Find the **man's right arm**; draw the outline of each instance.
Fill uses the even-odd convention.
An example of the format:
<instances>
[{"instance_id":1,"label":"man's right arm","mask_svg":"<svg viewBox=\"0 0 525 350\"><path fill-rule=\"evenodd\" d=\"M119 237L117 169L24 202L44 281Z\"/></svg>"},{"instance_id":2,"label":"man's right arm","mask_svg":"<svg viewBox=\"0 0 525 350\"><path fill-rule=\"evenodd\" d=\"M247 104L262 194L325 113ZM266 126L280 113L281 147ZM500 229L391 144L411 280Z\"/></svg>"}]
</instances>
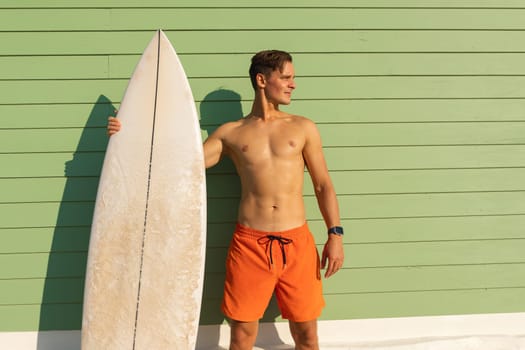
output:
<instances>
[{"instance_id":1,"label":"man's right arm","mask_svg":"<svg viewBox=\"0 0 525 350\"><path fill-rule=\"evenodd\" d=\"M220 160L222 156L223 152L223 142L220 137L217 136L215 132L207 138L203 145L205 162L205 167L208 168L215 166Z\"/></svg>"}]
</instances>

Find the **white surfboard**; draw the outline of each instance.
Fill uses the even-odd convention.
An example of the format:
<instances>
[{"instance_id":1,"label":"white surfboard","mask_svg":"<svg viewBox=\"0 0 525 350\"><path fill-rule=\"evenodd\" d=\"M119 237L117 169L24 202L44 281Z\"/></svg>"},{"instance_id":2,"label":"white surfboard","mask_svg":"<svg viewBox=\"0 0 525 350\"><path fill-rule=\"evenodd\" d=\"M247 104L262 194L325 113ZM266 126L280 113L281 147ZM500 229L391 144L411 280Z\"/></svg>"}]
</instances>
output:
<instances>
[{"instance_id":1,"label":"white surfboard","mask_svg":"<svg viewBox=\"0 0 525 350\"><path fill-rule=\"evenodd\" d=\"M201 135L194 100L185 74L175 51L162 31L158 31L144 52L130 80L118 114L122 124L121 131L110 138L98 189L91 233L85 287L82 332L82 350L143 349L193 349L195 345L201 302L204 270L206 214L205 175Z\"/></svg>"}]
</instances>

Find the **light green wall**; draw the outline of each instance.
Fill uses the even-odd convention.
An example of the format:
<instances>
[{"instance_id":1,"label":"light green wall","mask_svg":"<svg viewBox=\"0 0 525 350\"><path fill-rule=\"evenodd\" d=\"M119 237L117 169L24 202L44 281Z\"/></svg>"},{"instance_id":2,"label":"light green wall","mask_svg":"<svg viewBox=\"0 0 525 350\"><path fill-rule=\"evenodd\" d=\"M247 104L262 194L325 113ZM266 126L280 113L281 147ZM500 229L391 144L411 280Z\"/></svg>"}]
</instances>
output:
<instances>
[{"instance_id":1,"label":"light green wall","mask_svg":"<svg viewBox=\"0 0 525 350\"><path fill-rule=\"evenodd\" d=\"M322 319L339 319L525 311L525 24L525 2L505 0L375 0L286 1L247 2L232 1L149 1L146 9L143 1L17 1L0 3L0 275L0 331L80 329L82 292L90 224L98 178L107 141L104 128L107 117L118 105L134 66L156 29L163 28L177 50L187 71L201 116L204 137L220 124L248 112L252 95L246 72L251 54L266 47L290 50L294 56L298 86L293 104L287 110L315 119L322 134L328 164L340 199L342 220L348 234L345 239L346 262L343 270L324 283L327 306ZM224 322L218 307L221 295L225 253L234 223L239 187L230 162L208 172L209 220L205 291L201 324ZM309 220L321 250L326 231L307 178L305 192ZM264 320L274 320L277 313L273 304Z\"/></svg>"}]
</instances>

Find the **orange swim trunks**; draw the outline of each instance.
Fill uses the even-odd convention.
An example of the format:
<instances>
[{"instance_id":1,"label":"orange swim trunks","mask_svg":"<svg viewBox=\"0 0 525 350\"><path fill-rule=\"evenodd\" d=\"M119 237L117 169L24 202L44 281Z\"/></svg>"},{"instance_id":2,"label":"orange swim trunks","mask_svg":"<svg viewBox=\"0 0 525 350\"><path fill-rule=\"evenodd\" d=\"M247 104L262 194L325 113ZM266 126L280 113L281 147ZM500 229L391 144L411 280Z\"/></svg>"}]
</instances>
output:
<instances>
[{"instance_id":1,"label":"orange swim trunks","mask_svg":"<svg viewBox=\"0 0 525 350\"><path fill-rule=\"evenodd\" d=\"M319 317L325 304L322 292L319 257L313 237L306 223L300 227L280 232L262 232L237 224L230 246L226 262L226 276L222 309L223 313L232 320L248 322L259 320L263 315L274 292L283 318L296 322L301 322L313 320Z\"/></svg>"}]
</instances>

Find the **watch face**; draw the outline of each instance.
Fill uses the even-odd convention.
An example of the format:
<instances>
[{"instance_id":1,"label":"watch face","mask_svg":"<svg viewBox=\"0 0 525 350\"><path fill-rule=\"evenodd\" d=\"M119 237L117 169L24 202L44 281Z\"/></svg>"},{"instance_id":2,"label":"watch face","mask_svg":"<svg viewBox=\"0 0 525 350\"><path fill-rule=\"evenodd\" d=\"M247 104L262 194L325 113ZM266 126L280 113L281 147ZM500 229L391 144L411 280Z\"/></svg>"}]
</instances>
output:
<instances>
[{"instance_id":1,"label":"watch face","mask_svg":"<svg viewBox=\"0 0 525 350\"><path fill-rule=\"evenodd\" d=\"M329 233L331 233L339 235L343 235L343 228L339 226L335 226L335 227L330 228L328 232Z\"/></svg>"}]
</instances>

